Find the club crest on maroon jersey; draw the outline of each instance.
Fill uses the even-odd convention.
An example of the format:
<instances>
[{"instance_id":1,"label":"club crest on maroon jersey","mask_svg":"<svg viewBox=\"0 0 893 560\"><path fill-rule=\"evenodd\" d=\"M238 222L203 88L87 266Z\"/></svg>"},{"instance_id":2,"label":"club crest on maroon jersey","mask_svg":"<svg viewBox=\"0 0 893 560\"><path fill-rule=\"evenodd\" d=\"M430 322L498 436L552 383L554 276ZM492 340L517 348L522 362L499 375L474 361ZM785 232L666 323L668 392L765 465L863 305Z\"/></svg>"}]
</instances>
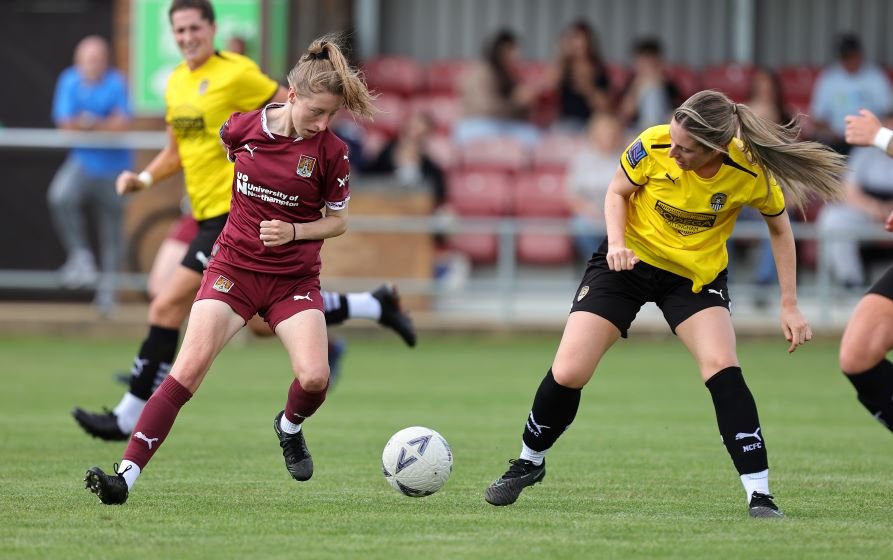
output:
<instances>
[{"instance_id":1,"label":"club crest on maroon jersey","mask_svg":"<svg viewBox=\"0 0 893 560\"><path fill-rule=\"evenodd\" d=\"M234 282L223 276L219 276L214 283L213 288L215 290L223 293L227 293L231 290L234 285Z\"/></svg>"},{"instance_id":2,"label":"club crest on maroon jersey","mask_svg":"<svg viewBox=\"0 0 893 560\"><path fill-rule=\"evenodd\" d=\"M298 175L305 178L309 178L311 176L316 164L316 158L309 156L305 155L301 155L299 159L296 171Z\"/></svg>"}]
</instances>

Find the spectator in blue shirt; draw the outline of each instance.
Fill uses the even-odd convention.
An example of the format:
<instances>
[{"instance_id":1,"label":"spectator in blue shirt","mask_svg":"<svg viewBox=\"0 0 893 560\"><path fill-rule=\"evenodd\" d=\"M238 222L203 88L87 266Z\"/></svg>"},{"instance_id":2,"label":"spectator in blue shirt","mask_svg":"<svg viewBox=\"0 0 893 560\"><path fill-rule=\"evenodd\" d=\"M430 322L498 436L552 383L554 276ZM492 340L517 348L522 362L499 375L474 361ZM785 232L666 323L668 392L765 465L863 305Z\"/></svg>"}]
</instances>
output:
<instances>
[{"instance_id":1,"label":"spectator in blue shirt","mask_svg":"<svg viewBox=\"0 0 893 560\"><path fill-rule=\"evenodd\" d=\"M860 109L867 109L883 118L893 110L893 90L884 72L877 66L866 61L859 37L853 34L844 34L838 39L837 48L838 62L825 69L817 79L813 92L810 113L815 125L815 138L842 153L847 153L850 149L844 138L846 116L858 113Z\"/></svg>"},{"instance_id":2,"label":"spectator in blue shirt","mask_svg":"<svg viewBox=\"0 0 893 560\"><path fill-rule=\"evenodd\" d=\"M60 270L62 284L69 288L96 287L95 303L102 314L109 314L115 303L116 274L120 267L123 205L115 190L115 178L122 171L133 167L132 154L129 150L118 149L74 148L54 177L48 192L48 203L54 225L67 254L67 261ZM75 50L74 65L63 71L56 84L52 114L58 129L80 131L124 131L128 126L131 114L124 77L116 70L109 67L109 46L104 38L97 36L88 36L80 41ZM97 271L94 256L89 246L86 230L85 211L92 209L98 224L102 275Z\"/></svg>"}]
</instances>

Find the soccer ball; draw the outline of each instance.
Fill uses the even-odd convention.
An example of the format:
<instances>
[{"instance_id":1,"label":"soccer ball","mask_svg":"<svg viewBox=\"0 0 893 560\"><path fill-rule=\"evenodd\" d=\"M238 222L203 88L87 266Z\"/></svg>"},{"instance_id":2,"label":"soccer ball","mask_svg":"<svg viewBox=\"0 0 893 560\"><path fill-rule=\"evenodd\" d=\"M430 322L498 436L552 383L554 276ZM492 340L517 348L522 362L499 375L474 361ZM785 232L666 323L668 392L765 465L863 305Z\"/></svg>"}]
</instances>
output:
<instances>
[{"instance_id":1,"label":"soccer ball","mask_svg":"<svg viewBox=\"0 0 893 560\"><path fill-rule=\"evenodd\" d=\"M389 439L382 453L382 468L385 478L395 490L411 497L421 497L430 495L439 490L446 482L451 474L453 459L449 445L439 433L426 427L415 426L400 430Z\"/></svg>"}]
</instances>

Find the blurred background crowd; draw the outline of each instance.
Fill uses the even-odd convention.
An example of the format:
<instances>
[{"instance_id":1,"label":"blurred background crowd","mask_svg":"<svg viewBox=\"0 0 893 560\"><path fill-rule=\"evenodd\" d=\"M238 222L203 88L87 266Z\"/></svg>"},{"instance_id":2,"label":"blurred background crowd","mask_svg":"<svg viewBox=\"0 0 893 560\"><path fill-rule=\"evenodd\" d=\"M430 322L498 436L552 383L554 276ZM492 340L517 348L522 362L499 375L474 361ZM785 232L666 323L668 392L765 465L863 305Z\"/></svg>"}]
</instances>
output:
<instances>
[{"instance_id":1,"label":"blurred background crowd","mask_svg":"<svg viewBox=\"0 0 893 560\"><path fill-rule=\"evenodd\" d=\"M803 135L844 152L843 117L866 107L885 119L893 115L893 36L889 32L893 6L885 0L456 0L217 0L219 48L243 53L257 61L270 76L281 78L309 40L323 32L344 31L370 86L379 93L379 116L367 122L341 118L332 127L351 147L353 216L359 217L346 239L328 243L325 274L338 287L388 278L401 283L412 307L446 316L458 303L450 294L483 294L473 307L480 312L497 293L496 314L503 320L524 316L513 303L529 292L558 294L559 320L577 274L603 236L602 201L622 149L644 128L667 121L673 109L694 92L712 87L781 124L796 120ZM0 44L7 83L0 94L0 157L6 177L3 198L8 213L0 230L7 240L0 252L0 298L6 301L92 301L103 316L113 313L120 300L140 299L140 281L178 212L183 186L169 180L127 203L90 194L125 168L139 169L152 150L94 150L62 143L25 142L24 129L74 129L116 133L163 130L163 81L179 58L166 22L166 0L12 0L4 4L5 22ZM893 208L893 161L866 147L850 152L845 201L811 206L797 218L802 281L811 283L804 296L857 293L870 282L874 262L886 264L893 252L879 225ZM755 214L752 230L743 229L730 245L732 283L741 285L757 313L769 303L775 269ZM95 111L72 114L67 107L65 82L79 79L95 85Z\"/></svg>"}]
</instances>

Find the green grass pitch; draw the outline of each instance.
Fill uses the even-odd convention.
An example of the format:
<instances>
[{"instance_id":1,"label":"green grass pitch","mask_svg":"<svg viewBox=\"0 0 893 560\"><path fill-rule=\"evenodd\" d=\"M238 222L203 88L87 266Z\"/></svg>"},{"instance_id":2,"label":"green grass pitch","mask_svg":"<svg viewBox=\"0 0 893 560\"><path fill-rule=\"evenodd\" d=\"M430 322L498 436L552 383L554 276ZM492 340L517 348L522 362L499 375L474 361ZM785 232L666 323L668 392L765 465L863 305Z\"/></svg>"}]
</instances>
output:
<instances>
[{"instance_id":1,"label":"green grass pitch","mask_svg":"<svg viewBox=\"0 0 893 560\"><path fill-rule=\"evenodd\" d=\"M285 353L275 339L230 346L218 360L198 394L183 409L170 437L140 478L126 506L106 507L82 487L84 470L95 464L109 470L125 446L86 438L68 414L74 404L94 409L116 405L124 387L114 382L112 373L129 365L138 342L25 337L0 339L0 558L388 558L748 558L890 558L893 552L890 522L893 506L893 444L890 433L869 418L836 368L836 340L815 341L788 356L784 340L740 341L739 354L746 378L757 400L769 452L772 491L788 517L780 521L747 519L743 490L718 435L710 398L684 348L675 338L622 341L610 352L585 391L577 420L550 453L546 481L525 491L515 506L496 508L484 503L483 490L519 452L521 432L535 389L552 359L559 335L469 336L425 334L416 350L405 349L396 338L346 332L350 340L342 378L319 413L305 425L316 468L313 480L302 484L289 479L270 423L283 406L290 375ZM393 492L380 473L380 454L391 433L412 424L436 428L451 444L455 459L452 477L441 492L418 500Z\"/></svg>"}]
</instances>

